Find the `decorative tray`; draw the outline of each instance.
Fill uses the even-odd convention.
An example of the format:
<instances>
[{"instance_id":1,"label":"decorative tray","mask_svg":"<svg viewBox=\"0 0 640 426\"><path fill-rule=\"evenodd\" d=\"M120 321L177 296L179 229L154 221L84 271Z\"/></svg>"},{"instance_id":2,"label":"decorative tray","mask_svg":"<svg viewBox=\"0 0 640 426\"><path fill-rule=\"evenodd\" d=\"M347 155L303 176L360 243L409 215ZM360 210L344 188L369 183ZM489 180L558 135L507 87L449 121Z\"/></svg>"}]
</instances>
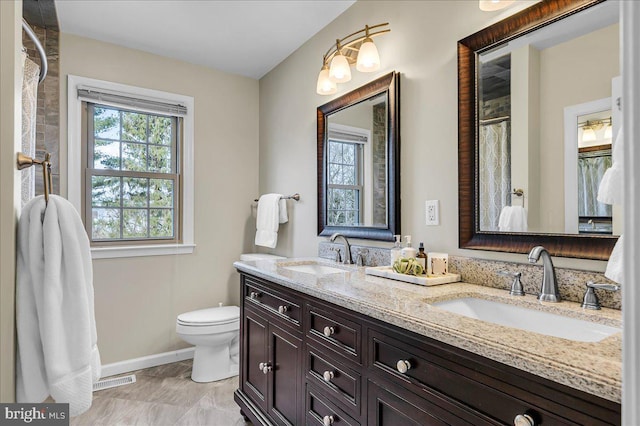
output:
<instances>
[{"instance_id":1,"label":"decorative tray","mask_svg":"<svg viewBox=\"0 0 640 426\"><path fill-rule=\"evenodd\" d=\"M377 276L419 285L430 286L439 285L448 283L459 282L462 277L458 274L449 273L442 275L430 275L432 276L423 275L417 276L397 273L393 271L392 267L388 266L382 266L378 267L367 267L364 274Z\"/></svg>"}]
</instances>

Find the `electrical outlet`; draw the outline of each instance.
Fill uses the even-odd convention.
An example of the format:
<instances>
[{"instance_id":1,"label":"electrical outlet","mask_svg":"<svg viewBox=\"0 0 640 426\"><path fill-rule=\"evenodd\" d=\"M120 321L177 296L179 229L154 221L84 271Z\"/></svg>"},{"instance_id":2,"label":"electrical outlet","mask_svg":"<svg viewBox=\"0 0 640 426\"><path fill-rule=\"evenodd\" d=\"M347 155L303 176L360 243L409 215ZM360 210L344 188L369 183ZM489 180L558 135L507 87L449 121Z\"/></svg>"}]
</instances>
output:
<instances>
[{"instance_id":1,"label":"electrical outlet","mask_svg":"<svg viewBox=\"0 0 640 426\"><path fill-rule=\"evenodd\" d=\"M439 225L439 200L428 200L425 202L426 220L426 225Z\"/></svg>"}]
</instances>

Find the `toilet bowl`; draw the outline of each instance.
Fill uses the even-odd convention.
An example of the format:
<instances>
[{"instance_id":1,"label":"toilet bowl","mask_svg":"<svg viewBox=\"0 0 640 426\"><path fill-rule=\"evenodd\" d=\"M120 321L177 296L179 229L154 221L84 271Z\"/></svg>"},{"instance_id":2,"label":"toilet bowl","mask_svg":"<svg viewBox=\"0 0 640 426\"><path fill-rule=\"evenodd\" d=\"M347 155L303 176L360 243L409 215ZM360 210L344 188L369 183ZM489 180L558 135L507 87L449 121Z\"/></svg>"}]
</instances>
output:
<instances>
[{"instance_id":1,"label":"toilet bowl","mask_svg":"<svg viewBox=\"0 0 640 426\"><path fill-rule=\"evenodd\" d=\"M238 375L239 327L240 309L236 306L224 306L193 311L178 315L176 323L176 332L184 341L195 346L195 350L191 377L194 382L208 382L215 381Z\"/></svg>"}]
</instances>

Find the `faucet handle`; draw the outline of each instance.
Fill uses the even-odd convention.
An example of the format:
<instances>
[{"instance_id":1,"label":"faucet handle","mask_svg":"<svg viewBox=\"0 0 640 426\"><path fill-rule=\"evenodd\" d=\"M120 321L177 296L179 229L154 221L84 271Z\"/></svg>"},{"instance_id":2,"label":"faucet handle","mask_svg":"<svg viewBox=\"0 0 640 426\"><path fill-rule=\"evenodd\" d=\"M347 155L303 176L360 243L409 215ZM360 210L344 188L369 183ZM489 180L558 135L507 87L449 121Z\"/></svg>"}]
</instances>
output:
<instances>
[{"instance_id":1,"label":"faucet handle","mask_svg":"<svg viewBox=\"0 0 640 426\"><path fill-rule=\"evenodd\" d=\"M368 249L364 248L357 250L356 259L356 266L365 266L365 255L368 254Z\"/></svg>"},{"instance_id":2,"label":"faucet handle","mask_svg":"<svg viewBox=\"0 0 640 426\"><path fill-rule=\"evenodd\" d=\"M609 291L618 291L619 289L618 285L608 284L597 284L592 281L586 283L587 288L582 301L581 307L585 309L597 310L601 309L601 307L597 294L595 293L595 289L601 289Z\"/></svg>"},{"instance_id":3,"label":"faucet handle","mask_svg":"<svg viewBox=\"0 0 640 426\"><path fill-rule=\"evenodd\" d=\"M520 280L522 274L521 272L499 271L498 272L499 275L513 277L513 280L509 294L515 296L524 296L525 294L522 284Z\"/></svg>"},{"instance_id":4,"label":"faucet handle","mask_svg":"<svg viewBox=\"0 0 640 426\"><path fill-rule=\"evenodd\" d=\"M340 263L342 262L341 254L340 249L336 247L332 247L330 250L335 252L334 259L335 262Z\"/></svg>"}]
</instances>

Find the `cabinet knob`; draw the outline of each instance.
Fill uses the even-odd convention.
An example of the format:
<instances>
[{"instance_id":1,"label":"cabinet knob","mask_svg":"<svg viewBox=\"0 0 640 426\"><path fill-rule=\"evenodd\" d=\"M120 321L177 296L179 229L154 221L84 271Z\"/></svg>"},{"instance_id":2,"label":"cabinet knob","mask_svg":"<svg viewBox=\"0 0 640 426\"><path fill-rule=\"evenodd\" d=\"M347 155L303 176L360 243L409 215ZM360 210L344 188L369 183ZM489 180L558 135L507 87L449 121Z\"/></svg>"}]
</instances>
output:
<instances>
[{"instance_id":1,"label":"cabinet knob","mask_svg":"<svg viewBox=\"0 0 640 426\"><path fill-rule=\"evenodd\" d=\"M535 426L536 424L533 418L528 414L520 414L514 417L514 426Z\"/></svg>"},{"instance_id":2,"label":"cabinet knob","mask_svg":"<svg viewBox=\"0 0 640 426\"><path fill-rule=\"evenodd\" d=\"M329 337L336 333L334 327L326 326L323 331L324 335L327 337Z\"/></svg>"},{"instance_id":3,"label":"cabinet knob","mask_svg":"<svg viewBox=\"0 0 640 426\"><path fill-rule=\"evenodd\" d=\"M334 372L332 371L325 371L323 374L323 378L325 382L329 383L334 377Z\"/></svg>"},{"instance_id":4,"label":"cabinet knob","mask_svg":"<svg viewBox=\"0 0 640 426\"><path fill-rule=\"evenodd\" d=\"M252 299L256 299L261 295L257 292L253 291L251 292L250 293L250 298Z\"/></svg>"},{"instance_id":5,"label":"cabinet knob","mask_svg":"<svg viewBox=\"0 0 640 426\"><path fill-rule=\"evenodd\" d=\"M265 375L273 369L270 363L260 363L259 366L259 368Z\"/></svg>"},{"instance_id":6,"label":"cabinet knob","mask_svg":"<svg viewBox=\"0 0 640 426\"><path fill-rule=\"evenodd\" d=\"M405 374L410 368L411 370L411 363L407 360L399 360L396 365L397 369L400 373Z\"/></svg>"},{"instance_id":7,"label":"cabinet knob","mask_svg":"<svg viewBox=\"0 0 640 426\"><path fill-rule=\"evenodd\" d=\"M278 311L280 314L284 314L289 311L289 307L285 305L281 305L278 307Z\"/></svg>"},{"instance_id":8,"label":"cabinet knob","mask_svg":"<svg viewBox=\"0 0 640 426\"><path fill-rule=\"evenodd\" d=\"M329 426L333 424L334 422L334 417L329 415L323 417L323 425L325 426Z\"/></svg>"}]
</instances>

